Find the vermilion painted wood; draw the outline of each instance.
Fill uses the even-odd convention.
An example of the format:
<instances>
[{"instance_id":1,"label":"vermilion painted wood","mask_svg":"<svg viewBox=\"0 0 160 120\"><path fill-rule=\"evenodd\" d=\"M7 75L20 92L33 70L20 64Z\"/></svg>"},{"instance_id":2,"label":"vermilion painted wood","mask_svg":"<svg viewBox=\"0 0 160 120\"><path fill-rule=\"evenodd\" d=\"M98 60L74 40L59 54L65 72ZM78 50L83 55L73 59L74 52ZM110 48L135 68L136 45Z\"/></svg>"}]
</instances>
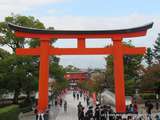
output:
<instances>
[{"instance_id":1,"label":"vermilion painted wood","mask_svg":"<svg viewBox=\"0 0 160 120\"><path fill-rule=\"evenodd\" d=\"M122 39L125 38L135 37L144 36L146 35L147 29L151 28L151 26L143 30L138 32L134 31L134 32L127 31L127 33L119 33L115 34L109 33L111 34L101 34L102 32L97 33L93 34L65 34L65 32L61 32L61 34L31 33L25 32L19 32L15 30L15 34L17 37L34 38L40 38L40 47L38 48L32 48L26 49L18 48L15 52L19 55L39 55L40 57L40 61L39 82L39 92L38 107L38 111L41 112L45 112L45 111L48 106L48 84L49 68L48 59L50 55L93 55L110 54L114 56L114 78L115 82L116 108L116 112L124 112L126 111L125 100L124 71L123 64L123 56L127 54L127 55L134 54L144 54L145 52L145 48L143 47L136 48L132 47L127 47L122 45ZM85 45L85 39L87 38L112 38L113 43L113 47L101 48L86 48ZM49 45L51 38L58 38L65 39L74 38L78 39L77 44L77 48L54 48ZM19 30L20 31L20 28L18 28Z\"/></svg>"},{"instance_id":2,"label":"vermilion painted wood","mask_svg":"<svg viewBox=\"0 0 160 120\"><path fill-rule=\"evenodd\" d=\"M77 47L80 48L85 48L85 38L78 38L77 43Z\"/></svg>"},{"instance_id":3,"label":"vermilion painted wood","mask_svg":"<svg viewBox=\"0 0 160 120\"><path fill-rule=\"evenodd\" d=\"M138 54L143 55L145 53L146 49L145 47L139 47L133 48L135 47L131 48L133 47L123 47L123 54L126 55L133 55L137 54L138 56Z\"/></svg>"},{"instance_id":4,"label":"vermilion painted wood","mask_svg":"<svg viewBox=\"0 0 160 120\"><path fill-rule=\"evenodd\" d=\"M45 40L41 40L40 45L40 62L39 77L39 91L38 106L38 111L43 113L44 112L47 110L48 106L48 86L49 70L49 41Z\"/></svg>"},{"instance_id":5,"label":"vermilion painted wood","mask_svg":"<svg viewBox=\"0 0 160 120\"><path fill-rule=\"evenodd\" d=\"M121 40L117 39L118 40L113 40L113 45L114 47L113 52L114 62L113 60L114 64L114 75L115 91L116 107L116 111L119 112L124 112L126 111L125 98L125 88L124 75L123 60L123 51L122 44Z\"/></svg>"},{"instance_id":6,"label":"vermilion painted wood","mask_svg":"<svg viewBox=\"0 0 160 120\"><path fill-rule=\"evenodd\" d=\"M16 50L16 54L19 55L28 55L35 56L40 55L40 48L17 48Z\"/></svg>"},{"instance_id":7,"label":"vermilion painted wood","mask_svg":"<svg viewBox=\"0 0 160 120\"><path fill-rule=\"evenodd\" d=\"M50 47L49 50L49 55L96 55L94 54L100 55L113 54L113 47L101 48L54 48ZM27 49L21 48L17 48L16 50L16 54L19 55L34 55L32 56L40 55L40 48L25 48ZM122 46L123 50L123 54L125 55L130 54L144 54L146 50L145 47L139 47L135 48L130 47Z\"/></svg>"},{"instance_id":8,"label":"vermilion painted wood","mask_svg":"<svg viewBox=\"0 0 160 120\"><path fill-rule=\"evenodd\" d=\"M59 55L93 55L97 54L101 55L108 54L112 54L112 48L52 48L54 49L50 49L50 54L54 55L52 54Z\"/></svg>"},{"instance_id":9,"label":"vermilion painted wood","mask_svg":"<svg viewBox=\"0 0 160 120\"><path fill-rule=\"evenodd\" d=\"M80 80L84 81L82 80L88 80L89 79L88 74L89 73L83 72L74 72L76 73L72 72L74 73L70 72L72 73L67 73L64 75L65 79L70 80L80 81Z\"/></svg>"},{"instance_id":10,"label":"vermilion painted wood","mask_svg":"<svg viewBox=\"0 0 160 120\"><path fill-rule=\"evenodd\" d=\"M124 38L137 37L146 35L146 31L140 31L142 32L138 32L123 34L97 34L99 35L95 34L97 35L91 34L83 34L85 35L81 34L77 35L77 34L68 35L64 34L65 35L61 34L37 34L29 33L19 32L15 32L15 35L18 37L33 38L45 38L43 39L48 38L58 38L62 39L73 38L115 38L119 37Z\"/></svg>"}]
</instances>

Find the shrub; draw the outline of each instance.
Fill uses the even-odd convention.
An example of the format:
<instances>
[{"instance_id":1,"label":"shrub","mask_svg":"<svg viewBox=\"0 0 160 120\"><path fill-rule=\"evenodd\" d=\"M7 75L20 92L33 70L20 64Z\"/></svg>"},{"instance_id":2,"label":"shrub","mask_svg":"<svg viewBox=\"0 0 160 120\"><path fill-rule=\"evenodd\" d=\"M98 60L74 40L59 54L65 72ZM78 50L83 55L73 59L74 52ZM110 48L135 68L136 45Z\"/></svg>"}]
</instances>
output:
<instances>
[{"instance_id":1,"label":"shrub","mask_svg":"<svg viewBox=\"0 0 160 120\"><path fill-rule=\"evenodd\" d=\"M31 100L26 100L28 99L25 100L21 103L19 105L21 112L23 112L23 113L32 111L32 104Z\"/></svg>"},{"instance_id":2,"label":"shrub","mask_svg":"<svg viewBox=\"0 0 160 120\"><path fill-rule=\"evenodd\" d=\"M151 93L144 93L142 94L141 92L141 97L145 100L151 100L155 99L155 94Z\"/></svg>"}]
</instances>

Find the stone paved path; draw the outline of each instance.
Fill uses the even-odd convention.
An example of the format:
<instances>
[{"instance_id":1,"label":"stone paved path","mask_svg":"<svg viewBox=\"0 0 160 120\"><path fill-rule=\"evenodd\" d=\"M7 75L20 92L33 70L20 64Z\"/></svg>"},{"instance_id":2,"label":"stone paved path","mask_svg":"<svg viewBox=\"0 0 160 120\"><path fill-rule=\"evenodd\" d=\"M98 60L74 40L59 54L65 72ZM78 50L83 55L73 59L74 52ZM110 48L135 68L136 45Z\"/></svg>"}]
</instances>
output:
<instances>
[{"instance_id":1,"label":"stone paved path","mask_svg":"<svg viewBox=\"0 0 160 120\"><path fill-rule=\"evenodd\" d=\"M20 114L19 116L19 120L36 120L36 119L35 115L33 111L23 114Z\"/></svg>"},{"instance_id":2,"label":"stone paved path","mask_svg":"<svg viewBox=\"0 0 160 120\"><path fill-rule=\"evenodd\" d=\"M77 106L80 101L81 101L82 105L87 109L87 106L86 101L85 103L83 97L78 100L73 98L72 92L69 92L64 98L65 101L66 99L67 103L67 110L65 113L63 105L62 107L55 108L57 109L57 110L56 114L55 112L51 110L50 113L49 120L78 120L77 115Z\"/></svg>"},{"instance_id":3,"label":"stone paved path","mask_svg":"<svg viewBox=\"0 0 160 120\"><path fill-rule=\"evenodd\" d=\"M80 101L81 101L82 104L85 108L85 112L87 109L86 101L84 101L83 97L78 100L73 98L72 92L71 91L69 92L64 96L64 100L68 101L67 102L67 112L64 111L64 107L63 106L61 107L57 106L55 109L55 106L52 106L50 110L49 116L49 120L78 120L77 115L77 106ZM35 120L35 116L33 111L22 115L20 120ZM144 105L141 106L140 104L139 109L140 107L139 112L141 113L145 113L144 106ZM153 109L153 113L155 112ZM160 116L160 112L159 110L159 114Z\"/></svg>"}]
</instances>

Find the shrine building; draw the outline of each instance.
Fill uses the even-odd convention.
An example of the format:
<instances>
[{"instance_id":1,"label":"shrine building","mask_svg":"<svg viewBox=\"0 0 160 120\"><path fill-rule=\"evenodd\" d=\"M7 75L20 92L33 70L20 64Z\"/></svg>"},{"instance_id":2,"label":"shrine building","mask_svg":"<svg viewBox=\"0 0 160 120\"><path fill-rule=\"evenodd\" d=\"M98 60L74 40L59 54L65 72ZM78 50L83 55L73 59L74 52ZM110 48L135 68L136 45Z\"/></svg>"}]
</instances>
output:
<instances>
[{"instance_id":1,"label":"shrine building","mask_svg":"<svg viewBox=\"0 0 160 120\"><path fill-rule=\"evenodd\" d=\"M81 82L85 80L89 80L89 73L87 72L67 72L64 76L65 79L69 80L69 83L71 87L76 87L78 82Z\"/></svg>"}]
</instances>

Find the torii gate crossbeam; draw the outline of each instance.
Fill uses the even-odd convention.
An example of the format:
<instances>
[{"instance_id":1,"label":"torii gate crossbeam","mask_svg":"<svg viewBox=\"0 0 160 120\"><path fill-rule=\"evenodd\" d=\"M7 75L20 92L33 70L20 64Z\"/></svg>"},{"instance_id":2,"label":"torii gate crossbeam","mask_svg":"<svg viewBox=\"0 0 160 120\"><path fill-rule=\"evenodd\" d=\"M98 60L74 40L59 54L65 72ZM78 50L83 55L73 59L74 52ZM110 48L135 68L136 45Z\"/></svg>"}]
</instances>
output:
<instances>
[{"instance_id":1,"label":"torii gate crossbeam","mask_svg":"<svg viewBox=\"0 0 160 120\"><path fill-rule=\"evenodd\" d=\"M123 38L137 37L144 36L145 36L148 29L152 28L153 24L153 23L148 24L143 26L134 28L117 30L106 30L84 31L80 31L58 30L48 30L36 29L18 26L9 23L8 25L11 29L15 31L15 35L18 37L33 38L39 38L40 40L40 46L36 48L17 48L16 50L16 54L19 55L29 55L40 56L40 60L39 81L39 89L38 110L40 112L45 112L45 111L48 106L48 87L49 65L49 60L48 60L50 55L104 55L109 54L114 56L114 70L115 90L116 112L121 113L122 113L126 112L125 99L125 92L123 60L123 56L125 55L144 54L145 52L145 48L143 47L129 47L123 46L122 42ZM85 38L86 39L88 38L111 38L113 42L113 46L104 48L86 48ZM76 38L78 42L77 43L77 48L57 48L51 47L50 43L51 42L49 41L54 38L60 38L65 39L72 38Z\"/></svg>"}]
</instances>

